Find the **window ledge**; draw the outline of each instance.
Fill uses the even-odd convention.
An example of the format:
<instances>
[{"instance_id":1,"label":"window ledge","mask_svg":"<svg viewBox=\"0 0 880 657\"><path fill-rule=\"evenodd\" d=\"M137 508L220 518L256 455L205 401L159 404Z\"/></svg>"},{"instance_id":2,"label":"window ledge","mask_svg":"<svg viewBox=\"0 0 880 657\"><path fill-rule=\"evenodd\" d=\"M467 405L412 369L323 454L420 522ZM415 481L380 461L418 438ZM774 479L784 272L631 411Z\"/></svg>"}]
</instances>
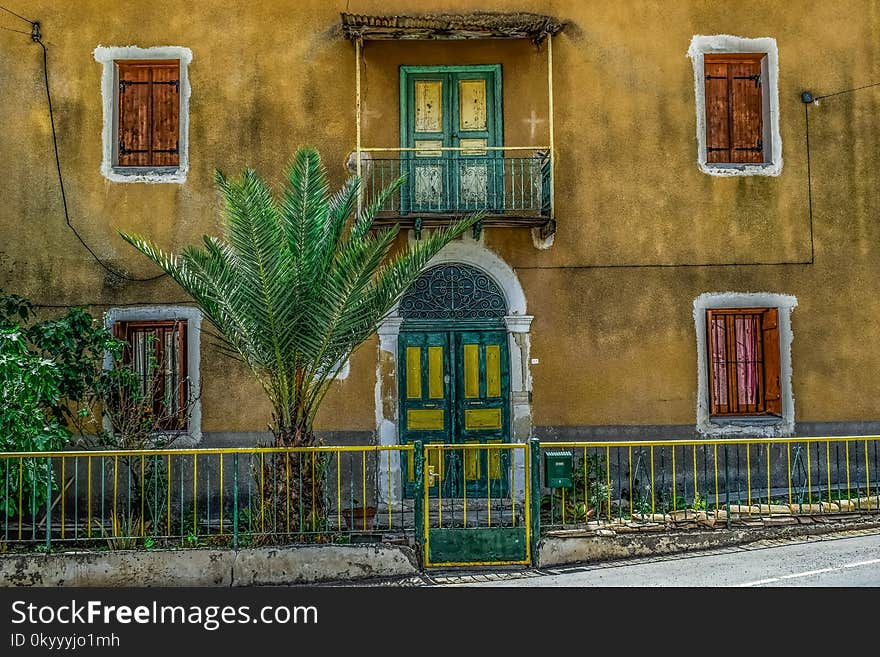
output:
<instances>
[{"instance_id":1,"label":"window ledge","mask_svg":"<svg viewBox=\"0 0 880 657\"><path fill-rule=\"evenodd\" d=\"M725 177L734 176L749 176L753 175L772 176L777 176L781 173L782 162L754 163L747 164L731 163L714 163L700 162L700 167L703 172L712 175Z\"/></svg>"},{"instance_id":2,"label":"window ledge","mask_svg":"<svg viewBox=\"0 0 880 657\"><path fill-rule=\"evenodd\" d=\"M774 415L766 415L762 416L719 417L711 417L709 421L710 425L728 426L726 425L743 426L778 424L784 421L782 417Z\"/></svg>"},{"instance_id":3,"label":"window ledge","mask_svg":"<svg viewBox=\"0 0 880 657\"><path fill-rule=\"evenodd\" d=\"M113 166L107 173L107 178L115 182L140 182L183 183L186 179L186 170L179 166L157 167L127 167Z\"/></svg>"}]
</instances>

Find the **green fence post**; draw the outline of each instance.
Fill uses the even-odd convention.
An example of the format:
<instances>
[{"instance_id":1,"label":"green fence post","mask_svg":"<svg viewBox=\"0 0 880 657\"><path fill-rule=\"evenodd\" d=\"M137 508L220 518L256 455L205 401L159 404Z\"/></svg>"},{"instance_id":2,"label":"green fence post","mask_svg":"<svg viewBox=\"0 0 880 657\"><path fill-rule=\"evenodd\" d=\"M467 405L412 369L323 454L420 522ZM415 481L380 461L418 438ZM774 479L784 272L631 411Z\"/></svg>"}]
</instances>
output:
<instances>
[{"instance_id":1,"label":"green fence post","mask_svg":"<svg viewBox=\"0 0 880 657\"><path fill-rule=\"evenodd\" d=\"M424 527L424 495L425 489L424 474L425 476L423 445L422 441L414 441L413 445L414 455L414 483L413 487L414 491L414 524L415 522L414 534L419 549L420 561L426 537Z\"/></svg>"},{"instance_id":2,"label":"green fence post","mask_svg":"<svg viewBox=\"0 0 880 657\"><path fill-rule=\"evenodd\" d=\"M52 480L51 457L47 457L46 462L46 516L45 520L46 526L46 532L45 543L47 551L49 551L51 547L51 511L52 499L51 495L52 491Z\"/></svg>"},{"instance_id":3,"label":"green fence post","mask_svg":"<svg viewBox=\"0 0 880 657\"><path fill-rule=\"evenodd\" d=\"M531 515L531 544L530 548L532 565L537 565L538 561L537 547L540 535L540 520L541 498L540 473L540 443L538 439L532 438L529 442L530 446L529 457L531 459L530 468L530 481L525 483L530 489Z\"/></svg>"},{"instance_id":4,"label":"green fence post","mask_svg":"<svg viewBox=\"0 0 880 657\"><path fill-rule=\"evenodd\" d=\"M239 502L238 479L238 452L234 452L233 455L233 547L237 549L239 538L238 532L239 530Z\"/></svg>"}]
</instances>

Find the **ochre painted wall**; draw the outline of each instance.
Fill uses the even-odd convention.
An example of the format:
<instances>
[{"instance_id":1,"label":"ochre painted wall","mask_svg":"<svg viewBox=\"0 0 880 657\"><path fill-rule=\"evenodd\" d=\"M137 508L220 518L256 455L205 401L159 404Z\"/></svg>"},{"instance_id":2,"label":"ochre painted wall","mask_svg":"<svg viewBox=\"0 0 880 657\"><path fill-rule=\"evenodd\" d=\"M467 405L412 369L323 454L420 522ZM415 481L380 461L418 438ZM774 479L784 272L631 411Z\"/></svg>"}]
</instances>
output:
<instances>
[{"instance_id":1,"label":"ochre painted wall","mask_svg":"<svg viewBox=\"0 0 880 657\"><path fill-rule=\"evenodd\" d=\"M880 267L877 246L878 99L877 87L829 98L809 108L813 204L811 240L802 90L825 94L878 81L878 2L683 2L431 2L434 11L525 10L551 14L569 23L554 41L557 233L553 247L539 251L527 230L486 229L486 244L515 268L527 296L531 325L535 425L694 424L696 399L696 351L691 302L702 292L773 292L794 295L792 366L797 421L877 420L880 307L875 290ZM218 231L218 197L211 181L214 168L233 173L248 165L275 180L297 146L308 142L320 150L335 185L345 178L344 160L354 146L354 48L339 32L339 13L347 3L265 1L200 3L93 0L77 4L34 0L20 11L41 22L49 52L53 101L71 220L95 251L109 262L141 277L157 271L116 236L115 229L137 231L172 249ZM0 285L47 305L90 304L96 313L117 303L181 303L187 299L170 281L118 284L109 281L64 224L42 80L40 48L24 36L2 31L0 77L0 190ZM184 46L191 49L190 172L184 184L115 184L101 176L101 67L91 53L96 46ZM779 110L784 166L779 177L712 178L698 170L692 62L685 54L695 34L776 38L779 51ZM521 41L366 44L364 76L364 144L396 146L398 125L397 67L402 64L502 63L506 144L529 145L531 112L538 120L535 142L547 142L546 51ZM219 356L206 338L202 344L203 430L256 430L264 428L269 414L259 389L239 366ZM370 340L355 354L349 378L329 394L319 421L322 428L373 430L377 342ZM354 13L413 12L413 2L352 0L347 8ZM810 261L812 242L814 264L743 266L646 266Z\"/></svg>"}]
</instances>

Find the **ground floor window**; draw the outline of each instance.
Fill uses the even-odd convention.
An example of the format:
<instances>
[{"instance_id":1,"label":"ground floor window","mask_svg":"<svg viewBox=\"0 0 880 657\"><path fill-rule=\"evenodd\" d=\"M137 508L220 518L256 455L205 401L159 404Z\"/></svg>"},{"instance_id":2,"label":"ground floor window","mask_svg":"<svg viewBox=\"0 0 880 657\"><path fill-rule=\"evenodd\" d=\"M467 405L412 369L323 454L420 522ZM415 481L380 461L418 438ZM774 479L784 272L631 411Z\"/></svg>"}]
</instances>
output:
<instances>
[{"instance_id":1,"label":"ground floor window","mask_svg":"<svg viewBox=\"0 0 880 657\"><path fill-rule=\"evenodd\" d=\"M709 392L712 416L781 415L780 370L778 312L777 308L725 308L707 310L706 322L708 333L707 339L709 356Z\"/></svg>"},{"instance_id":2,"label":"ground floor window","mask_svg":"<svg viewBox=\"0 0 880 657\"><path fill-rule=\"evenodd\" d=\"M186 428L187 419L185 411L187 407L189 393L187 359L187 321L178 319L151 321L122 321L114 323L114 333L126 343L123 352L123 360L137 376L141 394L151 401L152 412L160 429L181 430Z\"/></svg>"}]
</instances>

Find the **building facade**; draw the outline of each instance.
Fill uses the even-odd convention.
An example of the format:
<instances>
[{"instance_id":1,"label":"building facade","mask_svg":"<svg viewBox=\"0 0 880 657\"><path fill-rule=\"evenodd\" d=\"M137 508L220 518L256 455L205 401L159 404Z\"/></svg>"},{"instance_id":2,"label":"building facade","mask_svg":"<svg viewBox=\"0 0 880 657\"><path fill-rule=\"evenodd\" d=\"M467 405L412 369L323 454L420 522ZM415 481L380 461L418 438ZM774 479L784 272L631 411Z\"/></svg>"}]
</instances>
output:
<instances>
[{"instance_id":1,"label":"building facade","mask_svg":"<svg viewBox=\"0 0 880 657\"><path fill-rule=\"evenodd\" d=\"M878 433L878 355L877 228L878 93L876 83L878 2L666 2L591 3L559 0L517 3L461 0L433 3L430 18L411 2L322 2L124 3L95 0L74 6L35 0L22 12L39 23L46 49L53 116L47 107L42 52L27 35L3 32L0 162L0 287L32 298L44 314L78 304L104 316L137 349L144 335L173 375L201 390L186 428L191 443L206 446L250 445L265 438L270 409L244 367L218 353L190 299L118 236L116 229L146 235L172 251L218 231L219 201L212 173L253 167L270 180L281 173L299 144L316 146L335 185L359 172L366 200L401 173L408 181L384 207L380 222L402 224L401 240L415 240L451 217L479 209L487 213L478 226L442 252L371 339L356 352L325 401L317 426L329 441L390 444L417 439L448 442L542 439L637 439Z\"/></svg>"}]
</instances>

